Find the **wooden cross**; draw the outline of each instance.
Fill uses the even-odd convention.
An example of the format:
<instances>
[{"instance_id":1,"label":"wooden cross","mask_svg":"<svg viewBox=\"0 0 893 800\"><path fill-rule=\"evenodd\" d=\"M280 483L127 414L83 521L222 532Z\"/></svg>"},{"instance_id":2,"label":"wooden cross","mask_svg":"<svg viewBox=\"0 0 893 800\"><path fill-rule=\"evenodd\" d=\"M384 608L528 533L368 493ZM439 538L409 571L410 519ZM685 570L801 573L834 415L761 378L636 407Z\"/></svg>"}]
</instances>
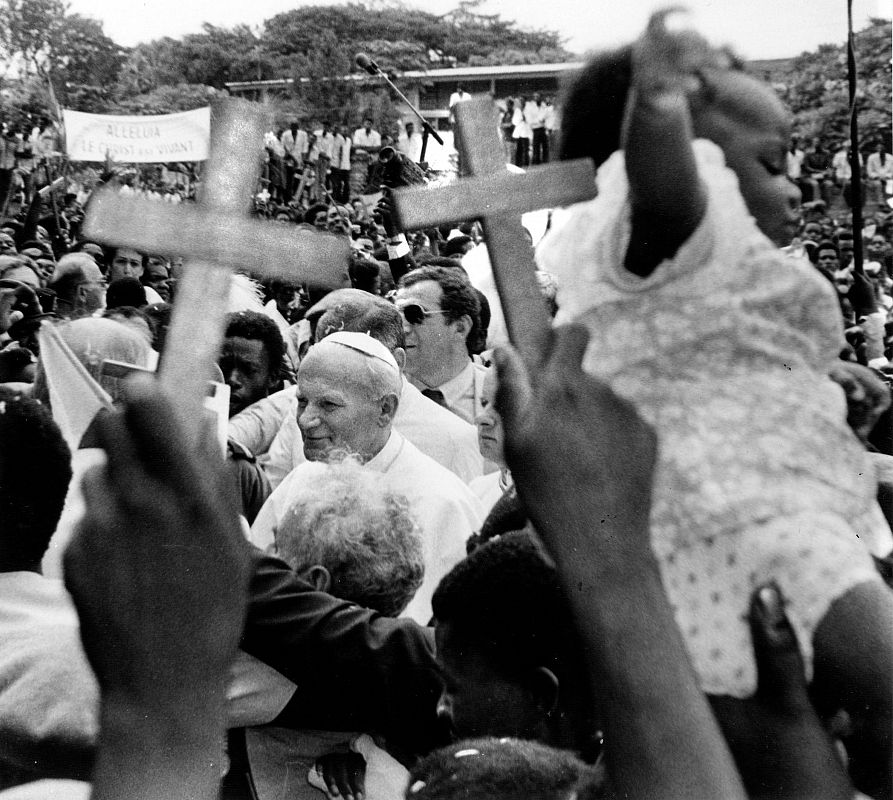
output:
<instances>
[{"instance_id":1,"label":"wooden cross","mask_svg":"<svg viewBox=\"0 0 893 800\"><path fill-rule=\"evenodd\" d=\"M445 222L482 218L487 246L510 338L530 368L535 368L542 356L548 339L551 322L535 276L536 267L520 217L521 213L585 201L595 197L595 169L590 159L582 159L532 167L524 174L510 173L507 168L495 104L489 96L477 96L471 100L455 105L459 134L460 156L471 177L439 189L412 188L395 192L396 209L401 225L408 230L427 228Z\"/></svg>"},{"instance_id":2,"label":"wooden cross","mask_svg":"<svg viewBox=\"0 0 893 800\"><path fill-rule=\"evenodd\" d=\"M243 101L226 99L212 108L212 142L199 200L197 205L173 205L137 197L125 197L110 189L100 191L91 199L84 225L85 235L94 240L147 252L188 258L184 276L178 285L172 320L160 372L161 383L177 401L190 442L195 442L203 425L202 405L212 365L219 357L231 280L231 269L245 269L268 278L282 277L334 288L340 285L348 263L349 243L345 238L250 219L248 213L259 179L265 116L259 106Z\"/></svg>"}]
</instances>

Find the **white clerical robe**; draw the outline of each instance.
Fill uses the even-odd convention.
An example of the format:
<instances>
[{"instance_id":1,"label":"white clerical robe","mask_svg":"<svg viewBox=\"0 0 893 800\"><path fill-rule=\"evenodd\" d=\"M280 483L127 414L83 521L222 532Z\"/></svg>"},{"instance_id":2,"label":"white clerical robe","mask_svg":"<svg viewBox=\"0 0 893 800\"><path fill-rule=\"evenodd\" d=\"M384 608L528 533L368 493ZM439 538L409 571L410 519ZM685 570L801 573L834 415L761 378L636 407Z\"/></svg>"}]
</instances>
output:
<instances>
[{"instance_id":1,"label":"white clerical robe","mask_svg":"<svg viewBox=\"0 0 893 800\"><path fill-rule=\"evenodd\" d=\"M483 474L484 463L478 447L476 428L455 414L426 397L404 377L397 411L393 421L393 428L402 434L423 453L458 476L466 483ZM285 415L278 433L270 445L267 457L261 462L274 490L294 467L305 461L302 438L297 422L297 399L293 397L291 407Z\"/></svg>"},{"instance_id":2,"label":"white clerical robe","mask_svg":"<svg viewBox=\"0 0 893 800\"><path fill-rule=\"evenodd\" d=\"M82 648L76 610L61 581L30 572L0 572L0 755L3 761L14 764L21 758L42 758L56 746L62 754L68 747L77 751L89 749L95 743L99 728L99 688Z\"/></svg>"},{"instance_id":3,"label":"white clerical robe","mask_svg":"<svg viewBox=\"0 0 893 800\"><path fill-rule=\"evenodd\" d=\"M0 572L0 759L14 762L29 751L35 754L45 753L53 746L85 749L94 745L99 729L99 686L81 645L79 620L75 607L61 580L30 572ZM296 689L295 685L271 667L240 650L231 665L227 693L227 719L229 728L270 723L283 709Z\"/></svg>"},{"instance_id":4,"label":"white clerical robe","mask_svg":"<svg viewBox=\"0 0 893 800\"><path fill-rule=\"evenodd\" d=\"M424 625L431 619L431 599L436 586L444 575L465 556L465 542L470 535L479 529L483 518L480 502L457 476L424 454L401 434L394 429L383 449L365 464L365 468L382 473L389 489L406 495L421 533L425 567L425 575L422 584L403 615ZM275 531L291 504L294 492L301 484L310 465L306 462L295 467L274 491L261 509L251 529L249 541L264 550L274 544Z\"/></svg>"}]
</instances>

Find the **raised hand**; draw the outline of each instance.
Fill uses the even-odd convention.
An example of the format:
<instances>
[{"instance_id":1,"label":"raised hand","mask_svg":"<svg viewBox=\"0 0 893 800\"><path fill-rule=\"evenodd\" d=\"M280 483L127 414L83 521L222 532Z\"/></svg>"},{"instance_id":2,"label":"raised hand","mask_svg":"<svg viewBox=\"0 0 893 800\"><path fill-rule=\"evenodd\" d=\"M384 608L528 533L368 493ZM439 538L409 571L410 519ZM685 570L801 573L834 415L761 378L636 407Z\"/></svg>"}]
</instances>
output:
<instances>
[{"instance_id":1,"label":"raised hand","mask_svg":"<svg viewBox=\"0 0 893 800\"><path fill-rule=\"evenodd\" d=\"M78 608L85 649L103 689L127 694L137 700L149 692L156 703L164 693L192 695L196 684L204 685L219 672L224 675L241 634L249 575L247 545L241 531L221 455L200 459L183 448L183 440L171 404L153 381L131 384L124 409L98 420L98 433L108 459L107 465L87 473L83 482L87 512L65 557L66 582Z\"/></svg>"},{"instance_id":2,"label":"raised hand","mask_svg":"<svg viewBox=\"0 0 893 800\"><path fill-rule=\"evenodd\" d=\"M80 616L82 642L102 690L100 739L94 774L94 799L164 800L175 796L209 800L217 796L221 772L226 679L244 624L250 571L248 547L238 523L235 486L231 486L219 451L188 452L171 403L153 380L129 385L126 406L97 421L98 434L109 459L107 464L84 476L85 515L65 556L65 579Z\"/></svg>"},{"instance_id":3,"label":"raised hand","mask_svg":"<svg viewBox=\"0 0 893 800\"><path fill-rule=\"evenodd\" d=\"M836 361L829 374L830 378L841 386L846 395L848 414L847 420L850 426L863 443L867 443L868 438L879 419L891 404L891 393L889 387L869 368L854 362Z\"/></svg>"},{"instance_id":4,"label":"raised hand","mask_svg":"<svg viewBox=\"0 0 893 800\"><path fill-rule=\"evenodd\" d=\"M362 800L365 796L365 784L366 762L361 754L348 750L330 752L320 757L316 763L316 770L321 776L331 797L342 797L346 800Z\"/></svg>"},{"instance_id":5,"label":"raised hand","mask_svg":"<svg viewBox=\"0 0 893 800\"><path fill-rule=\"evenodd\" d=\"M757 667L758 681L756 693L746 700L724 697L712 698L713 709L751 798L808 798L825 799L854 797L854 791L841 760L810 701L802 657L794 631L786 616L783 597L775 585L769 584L758 588L752 595L749 618Z\"/></svg>"},{"instance_id":6,"label":"raised hand","mask_svg":"<svg viewBox=\"0 0 893 800\"><path fill-rule=\"evenodd\" d=\"M633 46L633 84L639 92L674 92L689 95L699 91L701 84L699 74L704 68L728 66L728 60L724 53L713 48L702 36L686 25L687 19L683 8L671 7L654 13L651 17L645 31Z\"/></svg>"},{"instance_id":7,"label":"raised hand","mask_svg":"<svg viewBox=\"0 0 893 800\"><path fill-rule=\"evenodd\" d=\"M515 350L501 349L495 354L499 380L496 404L505 426L507 460L517 487L535 527L550 548L577 548L581 543L567 542L572 530L561 522L570 516L581 524L577 529L598 534L600 521L609 519L612 525L621 525L639 534L637 541L627 537L622 541L603 542L612 551L611 560L651 554L647 536L652 480L657 444L655 435L630 403L616 395L609 387L583 371L582 364L589 333L581 326L571 325L554 330L551 348L532 382Z\"/></svg>"}]
</instances>

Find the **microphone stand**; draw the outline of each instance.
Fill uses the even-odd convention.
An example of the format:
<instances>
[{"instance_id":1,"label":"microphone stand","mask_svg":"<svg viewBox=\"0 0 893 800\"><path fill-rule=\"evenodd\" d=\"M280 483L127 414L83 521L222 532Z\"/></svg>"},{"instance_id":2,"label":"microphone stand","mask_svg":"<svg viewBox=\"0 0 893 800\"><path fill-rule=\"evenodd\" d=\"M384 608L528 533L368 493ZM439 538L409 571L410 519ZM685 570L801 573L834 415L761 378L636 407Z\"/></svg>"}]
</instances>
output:
<instances>
[{"instance_id":1,"label":"microphone stand","mask_svg":"<svg viewBox=\"0 0 893 800\"><path fill-rule=\"evenodd\" d=\"M423 130L423 143L419 163L424 163L429 135L433 137L439 144L443 146L444 142L438 133L422 115L418 108L412 104L383 71L379 68L370 66L367 70L369 74L383 78L391 88L401 99L418 119L422 126Z\"/></svg>"}]
</instances>

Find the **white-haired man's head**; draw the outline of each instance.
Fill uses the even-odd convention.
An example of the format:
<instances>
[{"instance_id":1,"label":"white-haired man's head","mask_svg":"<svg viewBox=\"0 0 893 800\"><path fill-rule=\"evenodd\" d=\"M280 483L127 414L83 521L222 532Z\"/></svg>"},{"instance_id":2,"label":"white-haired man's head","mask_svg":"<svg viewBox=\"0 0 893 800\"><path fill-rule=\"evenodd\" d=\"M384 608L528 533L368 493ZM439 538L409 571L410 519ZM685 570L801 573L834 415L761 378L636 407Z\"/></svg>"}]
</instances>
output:
<instances>
[{"instance_id":1,"label":"white-haired man's head","mask_svg":"<svg viewBox=\"0 0 893 800\"><path fill-rule=\"evenodd\" d=\"M298 423L303 437L305 457L311 461L330 461L352 454L362 462L369 460L383 448L391 434L391 424L397 408L402 385L400 371L392 355L383 345L366 334L339 332L330 335L310 349L301 364L298 375Z\"/></svg>"},{"instance_id":2,"label":"white-haired man's head","mask_svg":"<svg viewBox=\"0 0 893 800\"><path fill-rule=\"evenodd\" d=\"M377 611L386 616L396 617L405 609L422 582L424 571L424 560L419 530L410 512L408 498L386 487L380 473L364 469L352 458L338 464L315 464L308 470L276 532L276 547L279 555L299 574L321 590Z\"/></svg>"}]
</instances>

